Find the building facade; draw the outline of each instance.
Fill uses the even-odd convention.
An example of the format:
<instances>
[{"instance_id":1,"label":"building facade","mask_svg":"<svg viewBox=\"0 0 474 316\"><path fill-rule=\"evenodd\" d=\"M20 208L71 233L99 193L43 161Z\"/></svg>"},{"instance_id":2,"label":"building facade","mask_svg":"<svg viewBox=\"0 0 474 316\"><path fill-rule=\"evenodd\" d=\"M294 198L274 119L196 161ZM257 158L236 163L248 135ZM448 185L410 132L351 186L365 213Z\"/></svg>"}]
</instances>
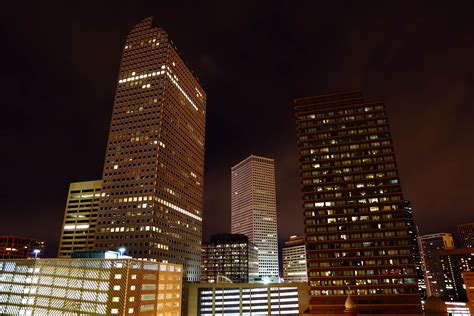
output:
<instances>
[{"instance_id":1,"label":"building facade","mask_svg":"<svg viewBox=\"0 0 474 316\"><path fill-rule=\"evenodd\" d=\"M258 264L260 277L279 277L278 247L275 178L274 160L267 158L252 155L231 168L231 232L234 234L245 234L258 248Z\"/></svg>"},{"instance_id":2,"label":"building facade","mask_svg":"<svg viewBox=\"0 0 474 316\"><path fill-rule=\"evenodd\" d=\"M194 283L187 286L187 315L207 316L224 315L244 315L248 316L253 315L301 315L308 309L308 288L307 283L280 283L268 284L256 283L248 284L244 283L236 284L220 284Z\"/></svg>"},{"instance_id":3,"label":"building facade","mask_svg":"<svg viewBox=\"0 0 474 316\"><path fill-rule=\"evenodd\" d=\"M458 223L457 228L458 233L461 241L462 247L474 247L474 222L469 223L459 224Z\"/></svg>"},{"instance_id":4,"label":"building facade","mask_svg":"<svg viewBox=\"0 0 474 316\"><path fill-rule=\"evenodd\" d=\"M421 236L418 239L423 268L425 276L425 281L427 296L445 297L446 289L446 285L444 282L444 277L440 262L438 259L437 253L442 250L454 249L454 241L451 233L437 233L436 234L432 234Z\"/></svg>"},{"instance_id":5,"label":"building facade","mask_svg":"<svg viewBox=\"0 0 474 316\"><path fill-rule=\"evenodd\" d=\"M6 260L0 261L0 314L5 315L145 315L180 315L181 309L182 275L182 265L156 263L127 259L38 259L36 260Z\"/></svg>"},{"instance_id":6,"label":"building facade","mask_svg":"<svg viewBox=\"0 0 474 316\"><path fill-rule=\"evenodd\" d=\"M444 300L449 301L456 301L467 302L467 295L464 287L463 272L474 272L474 249L471 247L468 248L460 248L448 250L444 250L437 253L438 259L439 260L444 278L445 291L443 297Z\"/></svg>"},{"instance_id":7,"label":"building facade","mask_svg":"<svg viewBox=\"0 0 474 316\"><path fill-rule=\"evenodd\" d=\"M342 314L348 288L352 289L359 314L378 314L382 315L421 314L421 306L414 252L416 245L416 235L411 208L406 207L400 184L392 139L383 100L365 101L360 90L296 99L294 103L296 115L301 184L304 212L308 271L311 299L311 313L326 315Z\"/></svg>"},{"instance_id":8,"label":"building facade","mask_svg":"<svg viewBox=\"0 0 474 316\"><path fill-rule=\"evenodd\" d=\"M304 236L291 236L289 240L285 242L285 244L282 250L283 272L283 277L286 282L307 282L307 272L306 251L305 240Z\"/></svg>"},{"instance_id":9,"label":"building facade","mask_svg":"<svg viewBox=\"0 0 474 316\"><path fill-rule=\"evenodd\" d=\"M154 18L146 18L135 26L128 34L124 45L108 139L102 180L104 197L100 201L95 243L96 250L126 248L127 255L146 260L184 264L185 280L200 281L204 170L204 150L206 103L206 95L196 77L184 62L165 30L158 27Z\"/></svg>"},{"instance_id":10,"label":"building facade","mask_svg":"<svg viewBox=\"0 0 474 316\"><path fill-rule=\"evenodd\" d=\"M0 235L0 260L9 259L16 259L39 258L44 255L45 243L44 241L35 240L30 238L17 236L5 235Z\"/></svg>"},{"instance_id":11,"label":"building facade","mask_svg":"<svg viewBox=\"0 0 474 316\"><path fill-rule=\"evenodd\" d=\"M94 245L95 233L99 206L99 202L102 192L102 180L95 180L93 181L75 182L70 184L68 194L60 240L58 254L58 258L67 258L71 257L71 253L77 251L84 251L89 249L93 249Z\"/></svg>"},{"instance_id":12,"label":"building facade","mask_svg":"<svg viewBox=\"0 0 474 316\"><path fill-rule=\"evenodd\" d=\"M203 245L202 249L201 268L201 282L208 283L219 283L220 277L224 277L235 283L243 283L254 282L258 275L258 249L254 244L249 241L247 236L240 234L220 234L211 236L210 242Z\"/></svg>"},{"instance_id":13,"label":"building facade","mask_svg":"<svg viewBox=\"0 0 474 316\"><path fill-rule=\"evenodd\" d=\"M474 315L474 271L470 272L463 272L462 276L464 282L464 286L466 293L468 304L467 303L471 315Z\"/></svg>"}]
</instances>

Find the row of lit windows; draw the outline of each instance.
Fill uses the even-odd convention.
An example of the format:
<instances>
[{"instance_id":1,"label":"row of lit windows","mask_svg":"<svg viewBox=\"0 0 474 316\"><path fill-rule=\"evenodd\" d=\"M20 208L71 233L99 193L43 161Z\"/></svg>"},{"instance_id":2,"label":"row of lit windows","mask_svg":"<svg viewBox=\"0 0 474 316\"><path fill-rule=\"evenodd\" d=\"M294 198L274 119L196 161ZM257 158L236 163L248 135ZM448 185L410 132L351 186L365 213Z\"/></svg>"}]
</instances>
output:
<instances>
[{"instance_id":1,"label":"row of lit windows","mask_svg":"<svg viewBox=\"0 0 474 316\"><path fill-rule=\"evenodd\" d=\"M325 125L317 125L314 121L310 121L305 124L300 124L301 127L306 126L318 126L318 131L334 131L338 130L351 129L354 131L353 134L360 133L355 129L362 129L365 127L370 128L368 127L373 127L377 125L387 124L387 120L384 118L380 119L374 119L358 121L354 121L343 124Z\"/></svg>"},{"instance_id":2,"label":"row of lit windows","mask_svg":"<svg viewBox=\"0 0 474 316\"><path fill-rule=\"evenodd\" d=\"M309 272L309 277L335 277L356 276L375 275L373 276L391 275L394 277L400 277L404 274L414 274L415 272L413 268L407 268L399 269L401 268L379 269L355 269L351 266L347 266L347 270L327 270L313 271Z\"/></svg>"},{"instance_id":3,"label":"row of lit windows","mask_svg":"<svg viewBox=\"0 0 474 316\"><path fill-rule=\"evenodd\" d=\"M384 154L393 152L393 150L390 146L389 148L377 149L370 150L366 151L362 151L346 152L324 155L313 155L301 157L303 161L315 161L329 159L355 158L364 156L368 156Z\"/></svg>"},{"instance_id":4,"label":"row of lit windows","mask_svg":"<svg viewBox=\"0 0 474 316\"><path fill-rule=\"evenodd\" d=\"M359 149L365 149L373 147L389 146L391 145L391 141L390 140L386 140L386 141L365 143L361 143L346 145L336 146L317 148L308 149L304 149L300 151L300 155L304 155L322 153L337 152L346 151L350 150L351 151Z\"/></svg>"},{"instance_id":5,"label":"row of lit windows","mask_svg":"<svg viewBox=\"0 0 474 316\"><path fill-rule=\"evenodd\" d=\"M332 111L326 112L328 111L322 111L310 114L299 115L297 119L300 120L304 120L311 119L328 117L337 116L341 116L349 114L365 112L377 111L385 109L383 105L368 106L360 107L360 105L351 108L347 108L343 110Z\"/></svg>"},{"instance_id":6,"label":"row of lit windows","mask_svg":"<svg viewBox=\"0 0 474 316\"><path fill-rule=\"evenodd\" d=\"M331 267L339 267L356 266L360 265L360 260L356 261L325 261L327 262L314 261L310 262L309 266L310 268ZM412 263L408 258L403 258L399 259L394 259L372 260L363 260L365 266L375 265L379 266L388 265L406 265ZM362 252L366 256L373 256L364 252Z\"/></svg>"},{"instance_id":7,"label":"row of lit windows","mask_svg":"<svg viewBox=\"0 0 474 316\"><path fill-rule=\"evenodd\" d=\"M378 242L372 241L368 241L364 242L351 242L353 243L345 242L336 242L326 243L308 244L308 250L318 250L339 249L354 249L365 248L374 246L382 246L385 242L377 241ZM385 244L387 246L392 246L399 245L404 243L407 245L410 243L410 239L405 239L400 241L390 240L386 241ZM318 257L322 257L325 255L321 253L322 254L318 254ZM310 255L307 256L310 258Z\"/></svg>"},{"instance_id":8,"label":"row of lit windows","mask_svg":"<svg viewBox=\"0 0 474 316\"><path fill-rule=\"evenodd\" d=\"M355 289L352 294L362 295L379 294L394 295L401 294L413 294L418 293L418 288L386 288L382 289L378 288L376 289ZM311 290L310 292L311 296L330 295L343 295L347 294L346 290L342 289L338 290L329 290L325 289L323 290Z\"/></svg>"}]
</instances>

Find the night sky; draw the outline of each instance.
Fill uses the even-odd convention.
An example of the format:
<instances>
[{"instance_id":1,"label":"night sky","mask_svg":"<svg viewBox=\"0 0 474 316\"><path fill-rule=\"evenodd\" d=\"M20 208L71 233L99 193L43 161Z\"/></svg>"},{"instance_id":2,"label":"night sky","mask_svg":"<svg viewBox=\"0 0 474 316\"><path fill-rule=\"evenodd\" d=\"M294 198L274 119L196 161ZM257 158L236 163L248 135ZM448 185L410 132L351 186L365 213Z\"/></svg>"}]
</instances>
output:
<instances>
[{"instance_id":1,"label":"night sky","mask_svg":"<svg viewBox=\"0 0 474 316\"><path fill-rule=\"evenodd\" d=\"M200 78L208 95L207 116L204 227L204 239L213 233L230 231L230 167L251 154L275 158L277 177L278 225L280 242L304 230L299 189L293 98L361 88L366 99L386 99L405 199L411 200L415 211L415 220L422 234L445 231L455 232L455 224L474 220L474 18L474 2L470 1L405 1L388 5L387 1L332 1L284 2L248 1L182 2L172 1L82 2L75 8L68 2L32 1L28 3L18 1L18 7L2 7L0 15L1 56L0 65L1 144L1 201L0 234L24 235L47 240L49 256L56 254L69 182L100 179L122 48L127 32L144 17L153 16L168 33L190 66Z\"/></svg>"}]
</instances>

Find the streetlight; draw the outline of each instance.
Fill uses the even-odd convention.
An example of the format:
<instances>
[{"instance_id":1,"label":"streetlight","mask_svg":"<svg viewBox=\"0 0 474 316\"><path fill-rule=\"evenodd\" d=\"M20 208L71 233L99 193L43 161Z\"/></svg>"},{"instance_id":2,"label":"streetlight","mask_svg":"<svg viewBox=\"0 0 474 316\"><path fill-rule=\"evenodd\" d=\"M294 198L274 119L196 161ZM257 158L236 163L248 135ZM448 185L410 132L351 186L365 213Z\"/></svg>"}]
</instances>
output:
<instances>
[{"instance_id":1,"label":"streetlight","mask_svg":"<svg viewBox=\"0 0 474 316\"><path fill-rule=\"evenodd\" d=\"M33 252L34 256L35 254L35 259L37 259L38 255L41 251L40 249L34 249Z\"/></svg>"},{"instance_id":2,"label":"streetlight","mask_svg":"<svg viewBox=\"0 0 474 316\"><path fill-rule=\"evenodd\" d=\"M121 247L117 250L120 252L120 256L123 256L123 254L126 250L126 248L125 247Z\"/></svg>"}]
</instances>

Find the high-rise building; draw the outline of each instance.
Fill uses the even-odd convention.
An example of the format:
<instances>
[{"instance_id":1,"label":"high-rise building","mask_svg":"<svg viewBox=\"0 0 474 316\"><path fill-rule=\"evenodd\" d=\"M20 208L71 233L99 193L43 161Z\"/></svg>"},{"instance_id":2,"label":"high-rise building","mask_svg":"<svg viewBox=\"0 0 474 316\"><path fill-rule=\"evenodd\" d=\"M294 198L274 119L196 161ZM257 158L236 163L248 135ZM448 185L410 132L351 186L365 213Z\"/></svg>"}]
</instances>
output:
<instances>
[{"instance_id":1,"label":"high-rise building","mask_svg":"<svg viewBox=\"0 0 474 316\"><path fill-rule=\"evenodd\" d=\"M182 275L182 265L146 262L132 259L40 259L8 260L0 261L0 315L180 315L181 309Z\"/></svg>"},{"instance_id":2,"label":"high-rise building","mask_svg":"<svg viewBox=\"0 0 474 316\"><path fill-rule=\"evenodd\" d=\"M464 281L462 276L464 272L474 272L474 249L470 247L468 248L461 248L439 251L437 254L441 267L444 278L445 291L443 297L447 301L467 301L467 297L464 285Z\"/></svg>"},{"instance_id":3,"label":"high-rise building","mask_svg":"<svg viewBox=\"0 0 474 316\"><path fill-rule=\"evenodd\" d=\"M45 242L25 237L6 235L0 235L0 260L9 259L16 259L39 258L44 255Z\"/></svg>"},{"instance_id":4,"label":"high-rise building","mask_svg":"<svg viewBox=\"0 0 474 316\"><path fill-rule=\"evenodd\" d=\"M437 233L421 236L418 238L418 242L421 256L423 269L425 276L426 294L429 296L444 297L446 286L444 282L444 278L440 263L437 256L437 253L442 250L450 249L454 249L454 241L451 233Z\"/></svg>"},{"instance_id":5,"label":"high-rise building","mask_svg":"<svg viewBox=\"0 0 474 316\"><path fill-rule=\"evenodd\" d=\"M95 243L97 250L126 248L126 254L139 259L183 264L186 281L200 281L204 170L204 150L206 103L206 95L197 78L184 62L165 30L158 27L156 21L150 17L137 24L129 33L124 44L107 146L102 180L104 197L100 201Z\"/></svg>"},{"instance_id":6,"label":"high-rise building","mask_svg":"<svg viewBox=\"0 0 474 316\"><path fill-rule=\"evenodd\" d=\"M284 246L282 250L283 272L283 277L286 282L307 282L307 272L306 251L305 240L304 236L291 236L288 241L286 241Z\"/></svg>"},{"instance_id":7,"label":"high-rise building","mask_svg":"<svg viewBox=\"0 0 474 316\"><path fill-rule=\"evenodd\" d=\"M102 180L96 180L94 181L75 182L70 184L68 194L65 211L59 246L58 255L59 258L66 258L71 257L71 252L82 251L94 248L95 233L99 206L99 201L101 196Z\"/></svg>"},{"instance_id":8,"label":"high-rise building","mask_svg":"<svg viewBox=\"0 0 474 316\"><path fill-rule=\"evenodd\" d=\"M254 244L249 241L247 236L240 234L219 234L217 235L212 235L209 243L203 244L202 250L201 267L201 282L210 283L219 283L222 276L235 283L243 283L254 282L258 275L258 249Z\"/></svg>"},{"instance_id":9,"label":"high-rise building","mask_svg":"<svg viewBox=\"0 0 474 316\"><path fill-rule=\"evenodd\" d=\"M277 278L279 274L277 227L277 217L276 204L274 160L272 159L252 155L231 168L231 232L234 234L245 234L258 248L258 265L260 277L272 277Z\"/></svg>"},{"instance_id":10,"label":"high-rise building","mask_svg":"<svg viewBox=\"0 0 474 316\"><path fill-rule=\"evenodd\" d=\"M459 224L457 226L458 233L462 244L462 247L474 247L474 222L469 223Z\"/></svg>"},{"instance_id":11,"label":"high-rise building","mask_svg":"<svg viewBox=\"0 0 474 316\"><path fill-rule=\"evenodd\" d=\"M342 314L346 297L350 286L359 314L421 314L421 306L414 252L416 245L416 230L411 209L407 207L402 194L392 139L383 100L365 101L360 90L296 99L295 104L297 127L297 140L300 160L300 172L306 234L308 271L311 299L311 313L322 314Z\"/></svg>"}]
</instances>

